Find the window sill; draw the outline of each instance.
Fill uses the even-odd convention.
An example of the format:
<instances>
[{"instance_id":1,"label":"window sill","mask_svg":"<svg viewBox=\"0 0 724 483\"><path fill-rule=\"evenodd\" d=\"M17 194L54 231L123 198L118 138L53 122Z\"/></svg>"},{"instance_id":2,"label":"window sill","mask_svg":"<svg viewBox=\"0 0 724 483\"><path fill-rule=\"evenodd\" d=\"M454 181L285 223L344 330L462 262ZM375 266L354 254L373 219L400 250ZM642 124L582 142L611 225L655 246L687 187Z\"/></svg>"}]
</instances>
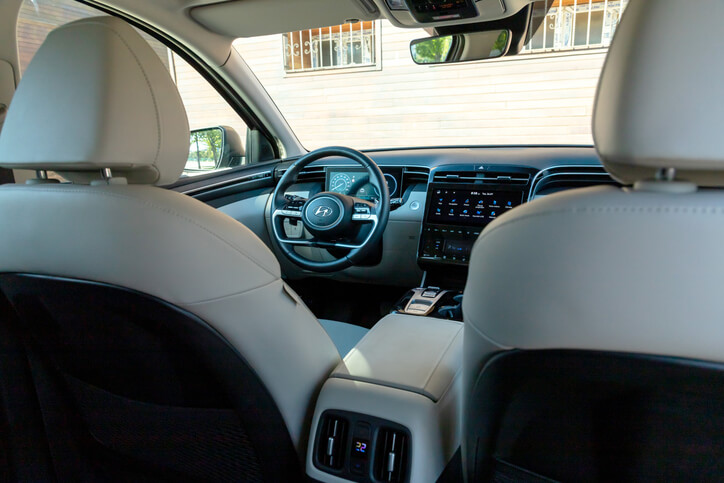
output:
<instances>
[{"instance_id":1,"label":"window sill","mask_svg":"<svg viewBox=\"0 0 724 483\"><path fill-rule=\"evenodd\" d=\"M362 66L356 67L356 66L334 69L327 69L292 72L284 72L283 78L290 78L314 76L332 75L364 72L377 71L382 70L381 62L375 65Z\"/></svg>"}]
</instances>

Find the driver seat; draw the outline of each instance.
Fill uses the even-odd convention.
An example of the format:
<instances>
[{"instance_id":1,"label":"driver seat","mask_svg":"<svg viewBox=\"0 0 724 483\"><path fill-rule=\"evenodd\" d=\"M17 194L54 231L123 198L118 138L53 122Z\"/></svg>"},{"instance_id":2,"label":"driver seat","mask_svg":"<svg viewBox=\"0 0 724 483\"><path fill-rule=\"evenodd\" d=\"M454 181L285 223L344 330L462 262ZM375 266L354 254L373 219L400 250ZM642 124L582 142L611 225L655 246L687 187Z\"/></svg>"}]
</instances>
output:
<instances>
[{"instance_id":1,"label":"driver seat","mask_svg":"<svg viewBox=\"0 0 724 483\"><path fill-rule=\"evenodd\" d=\"M37 178L25 185L3 185L0 190L0 304L13 307L0 323L0 372L0 423L8 427L6 447L14 480L180 480L287 481L299 479L316 398L324 381L341 359L335 344L298 296L284 283L276 257L251 231L233 219L188 196L155 187L175 181L182 172L188 152L189 129L185 111L174 83L155 53L130 26L115 17L98 17L70 23L53 31L37 53L18 88L0 139L0 167L56 171L72 183Z\"/></svg>"}]
</instances>

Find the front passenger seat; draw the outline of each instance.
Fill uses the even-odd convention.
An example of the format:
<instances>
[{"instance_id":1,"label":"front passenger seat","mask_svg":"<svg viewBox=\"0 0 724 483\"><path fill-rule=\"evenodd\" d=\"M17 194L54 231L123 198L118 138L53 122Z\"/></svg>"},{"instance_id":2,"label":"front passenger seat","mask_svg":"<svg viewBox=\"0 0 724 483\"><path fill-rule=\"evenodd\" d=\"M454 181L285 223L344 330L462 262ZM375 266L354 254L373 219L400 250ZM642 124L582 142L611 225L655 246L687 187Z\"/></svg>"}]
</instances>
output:
<instances>
[{"instance_id":1,"label":"front passenger seat","mask_svg":"<svg viewBox=\"0 0 724 483\"><path fill-rule=\"evenodd\" d=\"M607 171L630 188L594 187L551 195L518 208L487 226L474 246L464 298L464 425L463 456L466 481L722 481L724 477L724 322L724 145L721 132L724 121L724 64L721 60L723 3L719 1L639 0L629 3L608 54L599 85L593 121L594 144Z\"/></svg>"},{"instance_id":2,"label":"front passenger seat","mask_svg":"<svg viewBox=\"0 0 724 483\"><path fill-rule=\"evenodd\" d=\"M173 183L181 174L188 153L189 130L183 105L171 77L151 48L124 22L110 16L75 21L53 31L35 56L16 93L0 138L0 167L56 171L73 182L61 185L40 178L27 185L3 185L0 190L0 289L14 307L14 323L3 322L2 333L18 341L22 357L3 351L1 365L27 377L24 382L2 388L4 418L11 438L9 450L16 480L194 479L238 481L290 481L300 477L316 397L329 372L341 361L337 349L315 317L281 278L280 267L270 250L250 231L231 218L185 195L152 186ZM27 440L29 427L47 442ZM16 404L34 390L38 401Z\"/></svg>"}]
</instances>

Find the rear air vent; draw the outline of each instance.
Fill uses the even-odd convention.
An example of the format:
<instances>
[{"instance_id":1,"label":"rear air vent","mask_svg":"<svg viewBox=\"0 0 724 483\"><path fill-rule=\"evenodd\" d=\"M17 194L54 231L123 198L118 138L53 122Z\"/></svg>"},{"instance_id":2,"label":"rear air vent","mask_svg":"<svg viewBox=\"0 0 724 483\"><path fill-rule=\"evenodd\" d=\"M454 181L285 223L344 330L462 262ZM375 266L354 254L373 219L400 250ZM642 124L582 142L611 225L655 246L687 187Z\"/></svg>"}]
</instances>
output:
<instances>
[{"instance_id":1,"label":"rear air vent","mask_svg":"<svg viewBox=\"0 0 724 483\"><path fill-rule=\"evenodd\" d=\"M530 179L530 175L522 172L503 172L471 171L440 171L435 173L434 178L434 182L458 183L477 183L494 184L498 185L503 184L526 185Z\"/></svg>"},{"instance_id":2,"label":"rear air vent","mask_svg":"<svg viewBox=\"0 0 724 483\"><path fill-rule=\"evenodd\" d=\"M381 428L378 434L376 442L374 474L376 479L380 481L401 482L406 480L408 476L409 442L408 435L404 431L386 428Z\"/></svg>"},{"instance_id":3,"label":"rear air vent","mask_svg":"<svg viewBox=\"0 0 724 483\"><path fill-rule=\"evenodd\" d=\"M347 439L348 424L347 420L335 415L326 415L320 422L321 427L317 444L317 459L322 466L334 470L342 469L344 462L345 450Z\"/></svg>"},{"instance_id":4,"label":"rear air vent","mask_svg":"<svg viewBox=\"0 0 724 483\"><path fill-rule=\"evenodd\" d=\"M542 196L569 189L581 188L598 185L614 185L621 186L600 166L560 166L547 169L542 171L535 177L531 191L531 200L537 196Z\"/></svg>"}]
</instances>

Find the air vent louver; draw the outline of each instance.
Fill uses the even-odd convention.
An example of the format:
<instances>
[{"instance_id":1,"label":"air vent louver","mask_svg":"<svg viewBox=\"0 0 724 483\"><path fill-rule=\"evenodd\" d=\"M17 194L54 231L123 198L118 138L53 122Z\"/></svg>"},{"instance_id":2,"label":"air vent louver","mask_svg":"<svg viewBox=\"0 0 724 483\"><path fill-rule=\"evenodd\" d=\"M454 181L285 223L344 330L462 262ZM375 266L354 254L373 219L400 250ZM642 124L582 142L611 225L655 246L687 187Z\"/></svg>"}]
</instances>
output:
<instances>
[{"instance_id":1,"label":"air vent louver","mask_svg":"<svg viewBox=\"0 0 724 483\"><path fill-rule=\"evenodd\" d=\"M319 462L326 467L335 470L341 469L344 465L345 446L347 439L348 424L347 420L338 416L328 415L320 422L321 428L320 434L317 443L317 457Z\"/></svg>"},{"instance_id":2,"label":"air vent louver","mask_svg":"<svg viewBox=\"0 0 724 483\"><path fill-rule=\"evenodd\" d=\"M403 176L405 183L427 183L429 176L430 171L428 168L420 167L406 167L403 171Z\"/></svg>"},{"instance_id":3,"label":"air vent louver","mask_svg":"<svg viewBox=\"0 0 724 483\"><path fill-rule=\"evenodd\" d=\"M531 199L558 191L607 184L620 186L620 184L613 179L603 167L599 166L560 166L547 169L542 171L535 177L531 191Z\"/></svg>"},{"instance_id":4,"label":"air vent louver","mask_svg":"<svg viewBox=\"0 0 724 483\"><path fill-rule=\"evenodd\" d=\"M376 447L374 473L376 479L382 481L399 482L406 481L408 469L407 461L409 457L409 442L408 435L403 431L386 428L381 428L377 436Z\"/></svg>"},{"instance_id":5,"label":"air vent louver","mask_svg":"<svg viewBox=\"0 0 724 483\"><path fill-rule=\"evenodd\" d=\"M299 182L325 181L325 167L307 167L300 172L296 180ZM276 179L280 179L286 172L288 168L283 168L275 170L275 175Z\"/></svg>"},{"instance_id":6,"label":"air vent louver","mask_svg":"<svg viewBox=\"0 0 724 483\"><path fill-rule=\"evenodd\" d=\"M487 172L483 171L479 172L473 171L442 171L434 173L434 182L440 182L455 183L455 182L466 183L509 184L526 185L530 179L530 175L526 173L516 172Z\"/></svg>"}]
</instances>

